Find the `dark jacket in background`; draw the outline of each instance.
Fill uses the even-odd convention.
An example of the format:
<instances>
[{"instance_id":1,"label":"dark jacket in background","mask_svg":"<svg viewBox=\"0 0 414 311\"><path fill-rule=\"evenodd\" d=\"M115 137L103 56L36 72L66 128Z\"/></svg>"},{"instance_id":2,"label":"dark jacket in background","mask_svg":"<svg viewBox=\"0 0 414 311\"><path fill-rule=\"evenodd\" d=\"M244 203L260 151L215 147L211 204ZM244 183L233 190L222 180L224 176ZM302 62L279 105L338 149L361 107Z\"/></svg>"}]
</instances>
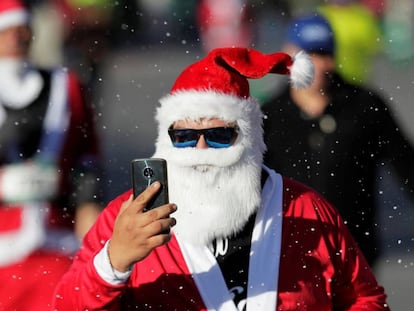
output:
<instances>
[{"instance_id":1,"label":"dark jacket in background","mask_svg":"<svg viewBox=\"0 0 414 311\"><path fill-rule=\"evenodd\" d=\"M339 76L333 76L331 101L322 116L312 120L305 116L291 98L287 86L280 94L263 104L265 135L265 140L268 150L265 156L265 164L282 174L303 182L320 192L338 208L371 265L379 255L378 240L376 236L377 224L375 203L378 168L388 163L394 167L401 181L401 186L411 193L414 188L414 150L398 126L388 106L377 94L369 90L345 83Z\"/></svg>"}]
</instances>

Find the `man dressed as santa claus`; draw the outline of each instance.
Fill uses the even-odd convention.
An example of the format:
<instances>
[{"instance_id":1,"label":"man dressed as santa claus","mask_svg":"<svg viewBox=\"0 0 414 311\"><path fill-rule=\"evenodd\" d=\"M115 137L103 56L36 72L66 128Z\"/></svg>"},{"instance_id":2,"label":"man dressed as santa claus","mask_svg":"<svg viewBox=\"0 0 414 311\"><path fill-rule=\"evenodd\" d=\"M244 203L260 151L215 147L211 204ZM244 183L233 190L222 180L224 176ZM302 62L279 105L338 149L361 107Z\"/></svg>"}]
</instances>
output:
<instances>
[{"instance_id":1,"label":"man dressed as santa claus","mask_svg":"<svg viewBox=\"0 0 414 311\"><path fill-rule=\"evenodd\" d=\"M20 0L0 0L0 285L0 311L19 310L47 310L51 305L53 291L58 281L71 264L71 256L78 248L80 239L93 223L101 209L99 202L99 153L91 111L84 98L77 77L63 68L41 69L30 63L29 53L32 37L30 13Z\"/></svg>"},{"instance_id":2,"label":"man dressed as santa claus","mask_svg":"<svg viewBox=\"0 0 414 311\"><path fill-rule=\"evenodd\" d=\"M263 54L255 50L240 48L220 48L212 51L203 59L187 67L178 77L169 94L161 98L156 114L159 129L154 157L167 159L170 203L145 212L145 206L161 187L157 181L134 200L131 190L115 198L102 213L85 238L83 244L70 269L61 280L55 291L54 310L74 310L339 310L389 310L383 288L379 285L336 210L318 194L301 184L284 178L261 163L266 146L263 141L262 114L257 100L250 96L247 78L260 78L269 73L289 74L294 87L305 87L311 82L313 68L307 55L300 53L293 58L283 53Z\"/></svg>"}]
</instances>

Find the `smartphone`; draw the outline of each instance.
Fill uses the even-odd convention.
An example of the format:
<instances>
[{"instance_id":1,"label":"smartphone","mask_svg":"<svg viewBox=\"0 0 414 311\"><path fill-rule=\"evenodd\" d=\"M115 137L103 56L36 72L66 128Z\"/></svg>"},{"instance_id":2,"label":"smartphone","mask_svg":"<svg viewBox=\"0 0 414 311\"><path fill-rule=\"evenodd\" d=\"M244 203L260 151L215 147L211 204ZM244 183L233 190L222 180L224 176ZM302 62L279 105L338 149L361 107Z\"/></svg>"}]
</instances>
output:
<instances>
[{"instance_id":1,"label":"smartphone","mask_svg":"<svg viewBox=\"0 0 414 311\"><path fill-rule=\"evenodd\" d=\"M131 161L131 166L132 184L134 197L136 197L141 193L154 182L157 181L161 183L161 188L155 196L147 205L144 211L169 203L168 190L167 167L166 160L158 158L145 158L143 159L135 159Z\"/></svg>"}]
</instances>

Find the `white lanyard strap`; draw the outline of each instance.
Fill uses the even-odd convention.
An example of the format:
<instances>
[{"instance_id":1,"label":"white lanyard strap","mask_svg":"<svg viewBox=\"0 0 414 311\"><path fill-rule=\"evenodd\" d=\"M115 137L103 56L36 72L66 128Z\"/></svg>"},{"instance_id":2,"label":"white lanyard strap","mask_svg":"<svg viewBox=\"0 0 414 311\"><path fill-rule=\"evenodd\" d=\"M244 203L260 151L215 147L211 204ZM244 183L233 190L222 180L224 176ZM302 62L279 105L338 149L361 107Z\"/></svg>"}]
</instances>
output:
<instances>
[{"instance_id":1,"label":"white lanyard strap","mask_svg":"<svg viewBox=\"0 0 414 311\"><path fill-rule=\"evenodd\" d=\"M251 242L251 246L246 310L250 311L257 310L276 310L279 269L281 247L282 219L282 206L283 184L281 176L270 169L264 168L269 173L269 177L264 187L262 205L257 214ZM193 276L198 289L208 310L237 311L215 257L207 247L198 247L182 241L176 237L189 270Z\"/></svg>"}]
</instances>

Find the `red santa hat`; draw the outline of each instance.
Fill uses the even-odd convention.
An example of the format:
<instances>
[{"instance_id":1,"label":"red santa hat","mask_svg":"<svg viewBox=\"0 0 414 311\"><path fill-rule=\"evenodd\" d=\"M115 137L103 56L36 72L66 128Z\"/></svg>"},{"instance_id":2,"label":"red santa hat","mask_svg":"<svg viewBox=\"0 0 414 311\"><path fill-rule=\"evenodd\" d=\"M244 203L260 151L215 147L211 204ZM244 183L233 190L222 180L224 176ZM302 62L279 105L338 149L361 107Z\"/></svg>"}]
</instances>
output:
<instances>
[{"instance_id":1,"label":"red santa hat","mask_svg":"<svg viewBox=\"0 0 414 311\"><path fill-rule=\"evenodd\" d=\"M218 117L224 120L233 122L243 117L243 113L250 114L251 110L250 106L259 104L250 95L248 78L254 79L261 78L269 73L286 74L290 75L290 81L295 88L301 88L309 86L313 79L313 65L308 55L302 51L293 57L285 53L280 52L271 54L265 54L253 49L232 47L234 48L220 48L212 50L205 58L185 68L176 80L169 94L160 100L161 105L158 109L156 117L158 121L168 127L176 120L185 119L191 119L195 120L205 117Z\"/></svg>"},{"instance_id":2,"label":"red santa hat","mask_svg":"<svg viewBox=\"0 0 414 311\"><path fill-rule=\"evenodd\" d=\"M156 155L183 162L192 160L191 150L185 148L178 150L172 146L168 133L168 129L176 120L199 120L203 118L219 118L225 121L238 123L239 131L238 138L234 145L224 152L230 153L231 149L256 149L257 156L261 157L265 149L262 126L263 116L258 100L250 95L248 78L254 79L261 78L269 73L273 73L290 75L290 81L295 88L310 86L313 79L313 65L308 55L302 51L293 57L281 52L266 55L252 49L244 48L219 48L213 50L203 59L185 68L176 80L169 94L160 99L160 105L157 109L155 117L158 123L158 136L156 144ZM228 162L220 156L223 166ZM215 152L213 149L208 152Z\"/></svg>"},{"instance_id":3,"label":"red santa hat","mask_svg":"<svg viewBox=\"0 0 414 311\"><path fill-rule=\"evenodd\" d=\"M0 31L10 27L28 24L30 15L28 11L25 6L21 1L17 0L0 0Z\"/></svg>"}]
</instances>

